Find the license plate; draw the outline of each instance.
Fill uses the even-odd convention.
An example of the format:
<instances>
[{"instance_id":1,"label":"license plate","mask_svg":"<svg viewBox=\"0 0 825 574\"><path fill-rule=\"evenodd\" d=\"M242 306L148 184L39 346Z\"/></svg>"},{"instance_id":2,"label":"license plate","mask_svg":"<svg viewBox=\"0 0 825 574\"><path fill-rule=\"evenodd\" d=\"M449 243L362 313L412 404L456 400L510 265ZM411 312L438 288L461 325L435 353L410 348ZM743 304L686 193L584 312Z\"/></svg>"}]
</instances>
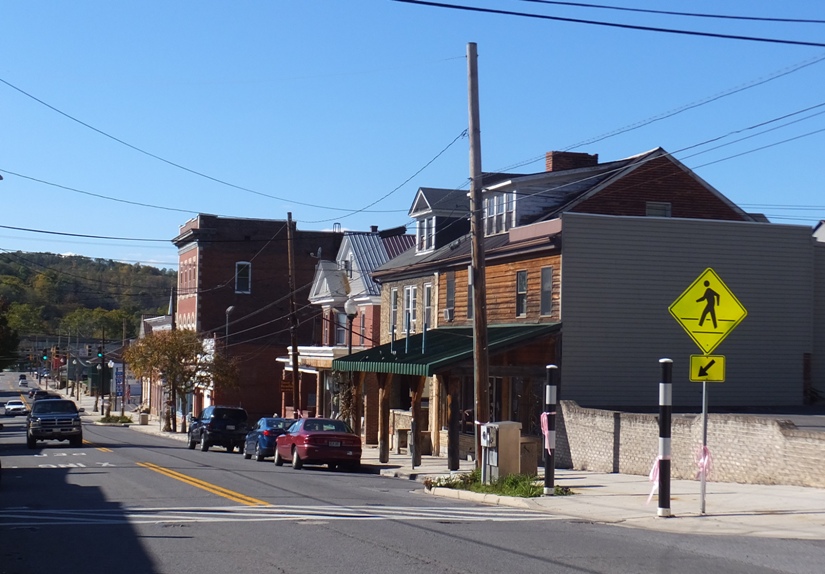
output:
<instances>
[{"instance_id":1,"label":"license plate","mask_svg":"<svg viewBox=\"0 0 825 574\"><path fill-rule=\"evenodd\" d=\"M329 446L332 447L339 447L341 446L341 442L339 441L329 441Z\"/></svg>"},{"instance_id":2,"label":"license plate","mask_svg":"<svg viewBox=\"0 0 825 574\"><path fill-rule=\"evenodd\" d=\"M226 429L229 430L235 430L235 425L226 425Z\"/></svg>"}]
</instances>

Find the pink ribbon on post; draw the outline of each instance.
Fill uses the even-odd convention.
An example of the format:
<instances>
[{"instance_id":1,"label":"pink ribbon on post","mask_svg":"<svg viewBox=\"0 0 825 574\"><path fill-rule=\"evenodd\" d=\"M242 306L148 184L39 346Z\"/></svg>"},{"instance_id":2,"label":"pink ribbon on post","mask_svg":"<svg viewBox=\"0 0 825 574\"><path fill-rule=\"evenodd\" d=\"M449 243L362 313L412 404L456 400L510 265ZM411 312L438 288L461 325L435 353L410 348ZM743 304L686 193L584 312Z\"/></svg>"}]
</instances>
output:
<instances>
[{"instance_id":1,"label":"pink ribbon on post","mask_svg":"<svg viewBox=\"0 0 825 574\"><path fill-rule=\"evenodd\" d=\"M549 415L551 414L555 415L555 412L550 413L546 412L542 412L540 418L541 430L545 438L545 450L549 452L552 450L551 440L550 436L549 427Z\"/></svg>"},{"instance_id":2,"label":"pink ribbon on post","mask_svg":"<svg viewBox=\"0 0 825 574\"><path fill-rule=\"evenodd\" d=\"M695 454L695 461L698 467L696 478L699 479L703 477L706 479L710 473L712 464L712 459L711 454L707 446L704 445L698 449Z\"/></svg>"},{"instance_id":3,"label":"pink ribbon on post","mask_svg":"<svg viewBox=\"0 0 825 574\"><path fill-rule=\"evenodd\" d=\"M654 495L658 489L659 473L659 469L660 457L657 457L649 474L649 481L653 484L648 498L646 504L650 503Z\"/></svg>"}]
</instances>

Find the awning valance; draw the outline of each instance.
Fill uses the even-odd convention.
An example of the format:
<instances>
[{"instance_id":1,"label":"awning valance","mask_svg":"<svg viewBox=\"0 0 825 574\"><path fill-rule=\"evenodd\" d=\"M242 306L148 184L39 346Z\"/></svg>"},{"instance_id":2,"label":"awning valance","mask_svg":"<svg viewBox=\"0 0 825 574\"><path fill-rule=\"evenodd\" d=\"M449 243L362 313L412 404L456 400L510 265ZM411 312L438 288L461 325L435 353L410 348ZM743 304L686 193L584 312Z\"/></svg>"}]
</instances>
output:
<instances>
[{"instance_id":1,"label":"awning valance","mask_svg":"<svg viewBox=\"0 0 825 574\"><path fill-rule=\"evenodd\" d=\"M430 376L453 365L472 358L473 354L473 330L469 327L441 327L337 359L332 361L332 369L347 372L373 372L423 376ZM524 342L560 331L561 323L548 323L526 325L497 325L488 327L488 353L492 354L512 348Z\"/></svg>"}]
</instances>

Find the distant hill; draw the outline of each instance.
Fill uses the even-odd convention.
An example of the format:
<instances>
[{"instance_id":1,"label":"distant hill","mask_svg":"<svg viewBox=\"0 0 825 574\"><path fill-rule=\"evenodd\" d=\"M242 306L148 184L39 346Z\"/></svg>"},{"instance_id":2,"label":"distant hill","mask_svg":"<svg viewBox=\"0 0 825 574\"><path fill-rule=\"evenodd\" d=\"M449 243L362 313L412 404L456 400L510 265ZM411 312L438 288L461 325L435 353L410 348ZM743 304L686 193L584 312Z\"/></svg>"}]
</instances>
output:
<instances>
[{"instance_id":1,"label":"distant hill","mask_svg":"<svg viewBox=\"0 0 825 574\"><path fill-rule=\"evenodd\" d=\"M95 259L76 255L66 256L49 253L18 252L0 253L0 298L9 304L8 312L9 326L17 330L21 337L38 334L51 334L74 331L82 336L94 336L95 324L110 323L117 326L118 336L125 325L128 337L136 334L141 314L163 314L167 312L171 293L177 281L177 271L136 264L127 264L104 259Z\"/></svg>"}]
</instances>

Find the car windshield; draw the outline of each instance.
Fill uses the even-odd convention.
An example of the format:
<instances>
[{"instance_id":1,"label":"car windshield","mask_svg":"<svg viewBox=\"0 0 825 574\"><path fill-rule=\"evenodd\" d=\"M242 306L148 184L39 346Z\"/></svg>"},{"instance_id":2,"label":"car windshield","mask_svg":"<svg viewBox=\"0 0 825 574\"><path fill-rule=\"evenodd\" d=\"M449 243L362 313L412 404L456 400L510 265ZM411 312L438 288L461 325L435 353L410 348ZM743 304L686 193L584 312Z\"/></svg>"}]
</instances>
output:
<instances>
[{"instance_id":1,"label":"car windshield","mask_svg":"<svg viewBox=\"0 0 825 574\"><path fill-rule=\"evenodd\" d=\"M32 407L32 414L76 414L77 410L75 404L70 401L47 400L38 402Z\"/></svg>"},{"instance_id":2,"label":"car windshield","mask_svg":"<svg viewBox=\"0 0 825 574\"><path fill-rule=\"evenodd\" d=\"M274 418L269 418L265 420L264 427L271 429L286 429L294 423L294 420Z\"/></svg>"},{"instance_id":3,"label":"car windshield","mask_svg":"<svg viewBox=\"0 0 825 574\"><path fill-rule=\"evenodd\" d=\"M308 419L304 424L304 431L311 431L334 432L342 432L346 433L351 431L346 423L340 420L312 420Z\"/></svg>"},{"instance_id":4,"label":"car windshield","mask_svg":"<svg viewBox=\"0 0 825 574\"><path fill-rule=\"evenodd\" d=\"M213 418L223 420L241 421L246 421L247 417L246 412L242 410L228 409L216 409L213 414Z\"/></svg>"}]
</instances>

